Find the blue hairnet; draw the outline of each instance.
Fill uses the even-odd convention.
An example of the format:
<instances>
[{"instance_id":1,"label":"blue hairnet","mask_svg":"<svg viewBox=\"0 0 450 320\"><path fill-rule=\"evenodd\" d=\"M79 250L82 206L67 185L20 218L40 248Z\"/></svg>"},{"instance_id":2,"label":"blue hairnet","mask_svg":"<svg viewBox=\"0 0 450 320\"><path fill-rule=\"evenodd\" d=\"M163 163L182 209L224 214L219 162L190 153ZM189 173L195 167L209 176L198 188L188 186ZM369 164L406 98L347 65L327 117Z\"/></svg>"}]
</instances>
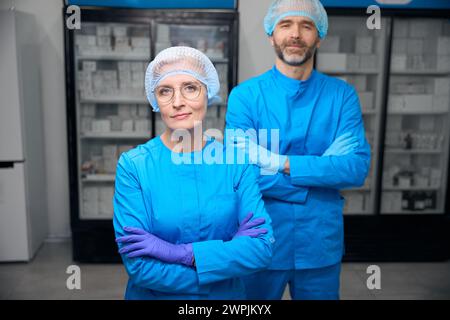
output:
<instances>
[{"instance_id":1,"label":"blue hairnet","mask_svg":"<svg viewBox=\"0 0 450 320\"><path fill-rule=\"evenodd\" d=\"M147 98L155 112L159 112L159 107L154 93L155 89L159 83L161 81L169 76L181 74L189 75L195 78L204 84L207 89L208 101L208 105L220 102L220 98L218 95L220 88L220 84L217 72L214 66L208 57L197 49L179 46L165 49L159 53L149 65L146 71L145 80L145 87Z\"/></svg>"},{"instance_id":2,"label":"blue hairnet","mask_svg":"<svg viewBox=\"0 0 450 320\"><path fill-rule=\"evenodd\" d=\"M277 0L272 3L264 20L264 27L267 35L271 36L277 24L283 19L289 16L301 16L310 18L315 24L320 38L324 39L328 30L328 19L327 14L323 6L319 0Z\"/></svg>"}]
</instances>

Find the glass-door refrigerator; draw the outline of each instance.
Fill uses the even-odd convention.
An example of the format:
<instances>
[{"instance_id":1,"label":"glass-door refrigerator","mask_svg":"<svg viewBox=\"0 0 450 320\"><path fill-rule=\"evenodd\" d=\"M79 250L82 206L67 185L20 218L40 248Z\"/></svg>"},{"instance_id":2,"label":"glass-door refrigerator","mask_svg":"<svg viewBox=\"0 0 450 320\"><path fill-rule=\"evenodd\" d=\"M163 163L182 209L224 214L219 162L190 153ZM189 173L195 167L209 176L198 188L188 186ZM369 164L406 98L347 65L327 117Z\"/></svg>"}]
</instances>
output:
<instances>
[{"instance_id":1,"label":"glass-door refrigerator","mask_svg":"<svg viewBox=\"0 0 450 320\"><path fill-rule=\"evenodd\" d=\"M424 261L450 259L450 236L449 183L450 109L450 4L437 1L414 1L409 5L390 6L368 1L364 4L354 5L348 1L322 0L329 15L329 33L322 43L316 55L316 68L320 71L343 80L353 85L359 96L366 134L371 147L372 160L369 175L363 187L341 191L345 201L344 214L346 253L344 259L348 261ZM381 14L379 28L368 28L374 12L368 13L367 8L369 4L379 5Z\"/></svg>"},{"instance_id":2,"label":"glass-door refrigerator","mask_svg":"<svg viewBox=\"0 0 450 320\"><path fill-rule=\"evenodd\" d=\"M158 115L153 113L145 95L144 78L147 66L161 49L177 45L187 45L201 50L211 58L220 74L222 102L209 108L205 126L223 130L225 105L229 91L236 83L237 18L234 10L142 10L81 7L82 21L80 30L66 30L66 68L71 217L74 261L100 262L119 261L112 223L115 174L118 158L124 152L162 133L165 128Z\"/></svg>"}]
</instances>

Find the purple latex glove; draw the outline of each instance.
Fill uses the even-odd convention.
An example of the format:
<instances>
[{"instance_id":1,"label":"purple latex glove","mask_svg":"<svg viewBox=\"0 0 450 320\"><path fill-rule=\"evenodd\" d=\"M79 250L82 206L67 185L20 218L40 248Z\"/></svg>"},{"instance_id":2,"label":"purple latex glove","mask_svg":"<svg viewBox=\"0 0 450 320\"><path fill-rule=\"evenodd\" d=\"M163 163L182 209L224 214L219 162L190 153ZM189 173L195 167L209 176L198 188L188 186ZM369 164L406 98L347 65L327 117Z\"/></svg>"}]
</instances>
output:
<instances>
[{"instance_id":1,"label":"purple latex glove","mask_svg":"<svg viewBox=\"0 0 450 320\"><path fill-rule=\"evenodd\" d=\"M240 236L249 236L254 238L259 236L259 235L267 233L267 229L261 228L256 229L255 227L259 226L265 223L265 219L263 218L258 218L251 221L250 220L253 216L253 212L250 212L241 222L237 232L236 233L233 237L233 239Z\"/></svg>"},{"instance_id":2,"label":"purple latex glove","mask_svg":"<svg viewBox=\"0 0 450 320\"><path fill-rule=\"evenodd\" d=\"M124 227L124 231L131 234L131 235L120 237L116 239L116 242L126 245L119 250L119 254L127 254L127 257L131 258L138 257L150 257L158 259L164 262L182 264L188 266L193 266L193 253L192 244L175 244L165 241L146 231L141 229L129 227Z\"/></svg>"}]
</instances>

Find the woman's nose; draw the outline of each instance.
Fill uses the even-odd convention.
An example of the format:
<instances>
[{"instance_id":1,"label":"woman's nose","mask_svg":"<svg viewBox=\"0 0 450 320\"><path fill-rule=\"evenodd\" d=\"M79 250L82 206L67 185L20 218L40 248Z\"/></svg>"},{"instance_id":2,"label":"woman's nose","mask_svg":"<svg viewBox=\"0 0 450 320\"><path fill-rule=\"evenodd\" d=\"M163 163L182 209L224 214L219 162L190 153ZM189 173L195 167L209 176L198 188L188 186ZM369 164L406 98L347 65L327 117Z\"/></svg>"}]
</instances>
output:
<instances>
[{"instance_id":1,"label":"woman's nose","mask_svg":"<svg viewBox=\"0 0 450 320\"><path fill-rule=\"evenodd\" d=\"M184 98L181 93L180 90L175 90L174 93L173 101L172 103L174 108L178 108L184 105Z\"/></svg>"}]
</instances>

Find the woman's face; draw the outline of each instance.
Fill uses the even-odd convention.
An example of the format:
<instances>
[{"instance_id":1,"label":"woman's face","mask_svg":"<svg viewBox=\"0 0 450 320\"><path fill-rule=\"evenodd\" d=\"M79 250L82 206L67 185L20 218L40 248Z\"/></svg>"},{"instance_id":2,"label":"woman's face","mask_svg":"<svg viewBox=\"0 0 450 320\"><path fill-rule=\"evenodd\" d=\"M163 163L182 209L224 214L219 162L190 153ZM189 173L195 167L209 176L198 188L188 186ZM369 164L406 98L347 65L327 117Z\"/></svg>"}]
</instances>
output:
<instances>
[{"instance_id":1,"label":"woman's face","mask_svg":"<svg viewBox=\"0 0 450 320\"><path fill-rule=\"evenodd\" d=\"M205 118L207 107L207 89L202 83L192 76L179 74L167 77L161 81L155 89L155 93L162 119L168 128L173 130L180 129L185 129L189 130L194 128L194 126L199 124Z\"/></svg>"}]
</instances>

